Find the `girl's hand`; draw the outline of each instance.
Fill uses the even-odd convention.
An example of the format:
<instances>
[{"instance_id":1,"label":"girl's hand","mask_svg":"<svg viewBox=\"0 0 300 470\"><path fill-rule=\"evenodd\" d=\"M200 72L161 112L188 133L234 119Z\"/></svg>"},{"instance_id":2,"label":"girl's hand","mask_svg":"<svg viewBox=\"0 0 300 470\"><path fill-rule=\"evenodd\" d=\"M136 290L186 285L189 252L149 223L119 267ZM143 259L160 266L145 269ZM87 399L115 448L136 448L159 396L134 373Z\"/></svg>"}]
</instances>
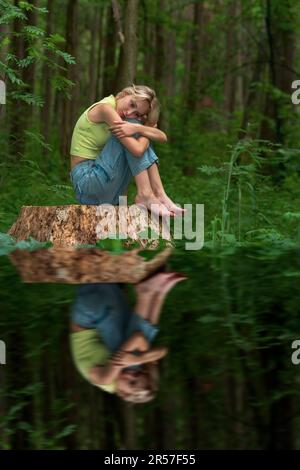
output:
<instances>
[{"instance_id":1,"label":"girl's hand","mask_svg":"<svg viewBox=\"0 0 300 470\"><path fill-rule=\"evenodd\" d=\"M120 367L126 367L131 365L135 365L140 363L140 357L133 354L129 352L123 351L119 351L114 354L114 355L110 361L113 366Z\"/></svg>"},{"instance_id":2,"label":"girl's hand","mask_svg":"<svg viewBox=\"0 0 300 470\"><path fill-rule=\"evenodd\" d=\"M135 123L131 123L124 121L120 122L115 120L113 125L109 127L109 130L118 138L128 137L140 131L139 130L140 124Z\"/></svg>"}]
</instances>

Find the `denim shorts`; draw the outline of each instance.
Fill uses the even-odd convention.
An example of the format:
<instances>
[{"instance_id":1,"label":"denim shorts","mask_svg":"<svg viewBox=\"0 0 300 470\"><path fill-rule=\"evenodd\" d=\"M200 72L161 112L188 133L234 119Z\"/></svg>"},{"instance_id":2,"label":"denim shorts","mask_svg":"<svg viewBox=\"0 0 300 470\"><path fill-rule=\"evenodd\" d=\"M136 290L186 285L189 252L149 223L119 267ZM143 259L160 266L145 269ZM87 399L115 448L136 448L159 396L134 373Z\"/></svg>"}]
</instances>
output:
<instances>
[{"instance_id":1,"label":"denim shorts","mask_svg":"<svg viewBox=\"0 0 300 470\"><path fill-rule=\"evenodd\" d=\"M150 145L141 157L135 157L126 149L113 134L109 139L101 152L95 160L89 159L78 164L70 171L70 178L74 188L78 202L82 204L88 204L95 205L108 203L114 205L118 205L120 196L124 195L132 177L138 174L149 167L154 163L158 163L158 158ZM138 122L134 120L128 120L131 122ZM134 137L138 137L137 133Z\"/></svg>"},{"instance_id":2,"label":"denim shorts","mask_svg":"<svg viewBox=\"0 0 300 470\"><path fill-rule=\"evenodd\" d=\"M79 286L76 298L72 306L71 313L72 321L83 328L91 328L97 330L102 340L111 352L115 351L135 332L142 332L150 344L154 339L158 331L157 327L141 317L131 309L121 288L117 283L106 283L104 284L87 284Z\"/></svg>"}]
</instances>

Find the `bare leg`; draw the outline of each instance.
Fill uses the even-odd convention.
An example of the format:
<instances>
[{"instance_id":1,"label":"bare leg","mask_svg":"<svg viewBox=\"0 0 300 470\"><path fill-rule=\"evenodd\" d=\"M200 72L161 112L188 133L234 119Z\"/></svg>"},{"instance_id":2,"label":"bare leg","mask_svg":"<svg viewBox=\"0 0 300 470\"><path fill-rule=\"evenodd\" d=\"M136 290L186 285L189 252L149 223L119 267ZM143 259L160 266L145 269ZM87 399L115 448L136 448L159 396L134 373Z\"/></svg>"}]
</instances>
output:
<instances>
[{"instance_id":1,"label":"bare leg","mask_svg":"<svg viewBox=\"0 0 300 470\"><path fill-rule=\"evenodd\" d=\"M148 170L144 170L135 176L135 180L137 188L137 194L135 198L136 204L144 205L147 209L151 210L152 209L155 214L163 216L168 216L173 215L159 199L155 195L152 190L148 174ZM159 206L155 209L153 206L151 209L151 205L155 205Z\"/></svg>"},{"instance_id":2,"label":"bare leg","mask_svg":"<svg viewBox=\"0 0 300 470\"><path fill-rule=\"evenodd\" d=\"M149 314L150 309L151 307L152 297L147 294L137 292L137 297L135 306L134 311L140 316L145 319L147 319Z\"/></svg>"},{"instance_id":3,"label":"bare leg","mask_svg":"<svg viewBox=\"0 0 300 470\"><path fill-rule=\"evenodd\" d=\"M159 320L161 309L167 294L177 283L185 279L185 276L177 273L169 272L163 272L155 275L151 278L136 285L135 289L137 294L136 312L145 319L146 319L153 324L157 324Z\"/></svg>"},{"instance_id":4,"label":"bare leg","mask_svg":"<svg viewBox=\"0 0 300 470\"><path fill-rule=\"evenodd\" d=\"M179 207L169 198L165 192L160 176L157 164L155 163L150 166L147 170L152 190L155 196L159 199L160 203L164 204L169 210L175 214L183 214L186 210Z\"/></svg>"},{"instance_id":5,"label":"bare leg","mask_svg":"<svg viewBox=\"0 0 300 470\"><path fill-rule=\"evenodd\" d=\"M150 312L148 318L147 318L149 322L155 325L159 323L159 320L162 307L168 292L179 282L187 278L179 275L178 276L174 276L168 279L160 291L153 295L152 299Z\"/></svg>"}]
</instances>

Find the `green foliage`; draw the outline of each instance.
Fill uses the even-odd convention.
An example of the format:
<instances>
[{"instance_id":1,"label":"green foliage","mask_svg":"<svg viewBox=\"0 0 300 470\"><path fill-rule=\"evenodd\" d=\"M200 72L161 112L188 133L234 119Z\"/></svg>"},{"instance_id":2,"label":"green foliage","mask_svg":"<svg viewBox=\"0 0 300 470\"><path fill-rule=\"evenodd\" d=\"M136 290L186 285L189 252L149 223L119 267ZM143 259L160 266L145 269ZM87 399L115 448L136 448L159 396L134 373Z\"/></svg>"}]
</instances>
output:
<instances>
[{"instance_id":1,"label":"green foliage","mask_svg":"<svg viewBox=\"0 0 300 470\"><path fill-rule=\"evenodd\" d=\"M42 248L46 248L52 246L52 243L48 242L40 242L36 240L31 237L27 240L23 240L18 242L12 237L9 235L4 233L0 233L0 255L6 255L15 250L20 249L32 251Z\"/></svg>"},{"instance_id":2,"label":"green foliage","mask_svg":"<svg viewBox=\"0 0 300 470\"><path fill-rule=\"evenodd\" d=\"M9 24L13 19L18 18L24 20L26 19L26 15L23 13L21 9L14 5L13 5L11 1L7 0L0 0L0 24Z\"/></svg>"},{"instance_id":3,"label":"green foliage","mask_svg":"<svg viewBox=\"0 0 300 470\"><path fill-rule=\"evenodd\" d=\"M26 47L25 56L20 59L10 51L5 57L5 61L0 60L0 71L3 77L7 77L8 81L16 87L11 91L8 86L7 98L9 105L10 99L17 100L24 100L28 105L39 106L43 106L43 99L37 95L29 93L25 90L27 85L22 78L22 71L27 68L32 64L36 64L45 63L57 73L57 83L59 80L59 76L58 72L64 70L63 65L53 61L51 57L43 52L48 51L62 59L62 62L66 64L74 64L75 60L72 56L58 47L58 44L65 41L58 35L51 35L47 36L43 28L26 24L27 20L26 12L34 10L41 15L48 14L47 9L38 7L28 2L19 2L18 6L12 5L10 1L1 0L0 5L0 24L11 26L16 18L22 22L22 27L20 33L14 33L15 38L23 38L26 42ZM5 32L0 32L0 44L3 46L10 43L10 39L5 34ZM66 94L73 83L61 77L64 84L64 89Z\"/></svg>"}]
</instances>

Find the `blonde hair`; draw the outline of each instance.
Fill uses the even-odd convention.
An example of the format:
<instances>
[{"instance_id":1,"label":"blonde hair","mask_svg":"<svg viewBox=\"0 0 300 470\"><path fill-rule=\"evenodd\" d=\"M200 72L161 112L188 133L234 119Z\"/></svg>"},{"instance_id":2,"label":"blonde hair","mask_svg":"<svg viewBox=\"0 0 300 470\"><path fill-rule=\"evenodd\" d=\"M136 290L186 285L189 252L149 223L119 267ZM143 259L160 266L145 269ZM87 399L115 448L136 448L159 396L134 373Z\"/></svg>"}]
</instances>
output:
<instances>
[{"instance_id":1,"label":"blonde hair","mask_svg":"<svg viewBox=\"0 0 300 470\"><path fill-rule=\"evenodd\" d=\"M157 123L159 117L160 109L160 105L155 92L152 88L144 85L136 85L132 84L132 85L125 88L118 93L117 92L116 98L122 98L127 95L132 95L136 98L144 101L148 101L150 108L147 117L147 123L152 124L150 125Z\"/></svg>"},{"instance_id":2,"label":"blonde hair","mask_svg":"<svg viewBox=\"0 0 300 470\"><path fill-rule=\"evenodd\" d=\"M158 388L158 367L156 362L150 362L152 363L143 364L143 370L147 373L148 379L148 387L144 389L133 392L129 394L117 389L115 393L121 398L125 401L136 404L141 403L146 403L153 400L156 396Z\"/></svg>"}]
</instances>

